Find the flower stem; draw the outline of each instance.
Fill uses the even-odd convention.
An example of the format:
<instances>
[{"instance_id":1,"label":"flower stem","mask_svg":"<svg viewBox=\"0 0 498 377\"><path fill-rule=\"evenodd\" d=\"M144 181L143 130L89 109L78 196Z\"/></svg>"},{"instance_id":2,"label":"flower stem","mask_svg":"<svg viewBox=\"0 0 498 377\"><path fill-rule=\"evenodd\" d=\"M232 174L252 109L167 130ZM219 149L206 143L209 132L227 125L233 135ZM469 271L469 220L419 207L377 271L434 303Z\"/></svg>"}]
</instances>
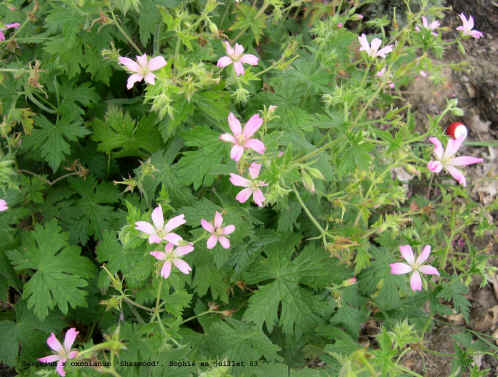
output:
<instances>
[{"instance_id":1,"label":"flower stem","mask_svg":"<svg viewBox=\"0 0 498 377\"><path fill-rule=\"evenodd\" d=\"M118 21L113 11L113 9L111 9L110 8L111 16L116 26L121 33L125 38L132 46L138 53L139 55L143 55L142 51L140 49L129 36L121 26Z\"/></svg>"}]
</instances>

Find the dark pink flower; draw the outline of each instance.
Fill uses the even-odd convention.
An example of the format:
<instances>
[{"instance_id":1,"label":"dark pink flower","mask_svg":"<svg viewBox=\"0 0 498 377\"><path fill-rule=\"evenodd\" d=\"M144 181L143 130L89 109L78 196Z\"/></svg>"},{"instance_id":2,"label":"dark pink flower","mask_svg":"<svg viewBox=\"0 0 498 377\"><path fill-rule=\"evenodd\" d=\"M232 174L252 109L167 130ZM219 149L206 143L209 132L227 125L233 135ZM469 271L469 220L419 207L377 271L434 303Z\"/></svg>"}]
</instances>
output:
<instances>
[{"instance_id":1,"label":"dark pink flower","mask_svg":"<svg viewBox=\"0 0 498 377\"><path fill-rule=\"evenodd\" d=\"M48 346L58 354L51 355L37 359L43 363L48 363L57 362L56 372L61 376L65 376L64 364L68 359L72 359L76 357L78 353L77 351L71 351L71 348L76 338L79 333L75 328L70 328L65 335L64 345L63 347L52 332L50 336L47 340Z\"/></svg>"},{"instance_id":2,"label":"dark pink flower","mask_svg":"<svg viewBox=\"0 0 498 377\"><path fill-rule=\"evenodd\" d=\"M137 56L137 62L134 61L126 57L119 57L119 63L125 66L133 74L129 76L127 83L127 89L131 89L137 81L138 82L144 80L145 82L154 85L156 76L151 72L157 70L158 70L167 64L166 60L161 56L159 56L149 59L145 53L141 56Z\"/></svg>"},{"instance_id":3,"label":"dark pink flower","mask_svg":"<svg viewBox=\"0 0 498 377\"><path fill-rule=\"evenodd\" d=\"M226 133L221 135L220 138L223 141L233 143L234 145L231 150L231 159L238 162L242 156L245 149L251 149L260 154L265 153L265 146L260 140L251 138L259 129L263 123L263 119L257 114L253 115L245 125L243 131L242 131L240 122L233 113L229 113L228 118L229 126L233 134Z\"/></svg>"},{"instance_id":4,"label":"dark pink flower","mask_svg":"<svg viewBox=\"0 0 498 377\"><path fill-rule=\"evenodd\" d=\"M464 35L468 35L471 36L476 39L483 37L483 33L477 30L473 30L474 24L474 20L472 16L471 17L470 15L468 20L462 12L459 16L461 20L463 25L456 28L456 30L457 30L461 31Z\"/></svg>"},{"instance_id":5,"label":"dark pink flower","mask_svg":"<svg viewBox=\"0 0 498 377\"><path fill-rule=\"evenodd\" d=\"M195 250L192 243L188 244L189 245L180 246L175 249L173 243L168 243L165 247L165 252L157 251L153 251L149 253L160 261L165 261L161 269L161 276L166 279L171 274L172 262L183 274L189 274L192 269L181 257Z\"/></svg>"},{"instance_id":6,"label":"dark pink flower","mask_svg":"<svg viewBox=\"0 0 498 377\"><path fill-rule=\"evenodd\" d=\"M19 28L20 24L20 23L15 22L17 23L7 24L6 23L5 28L0 28L0 41L4 41L5 40L5 36L3 32L5 30L11 29L12 28L16 29Z\"/></svg>"},{"instance_id":7,"label":"dark pink flower","mask_svg":"<svg viewBox=\"0 0 498 377\"><path fill-rule=\"evenodd\" d=\"M268 185L264 182L255 179L259 176L261 165L253 162L249 168L249 174L252 179L250 180L233 173L230 174L230 180L233 185L243 187L247 187L239 192L236 197L236 200L242 203L246 202L252 195L254 201L258 206L262 207L265 200L265 198L260 188Z\"/></svg>"},{"instance_id":8,"label":"dark pink flower","mask_svg":"<svg viewBox=\"0 0 498 377\"><path fill-rule=\"evenodd\" d=\"M228 41L222 43L224 43L227 55L220 58L217 62L217 67L223 68L233 63L235 71L237 76L243 75L245 72L242 63L248 64L253 66L258 64L258 59L255 55L249 54L243 54L244 48L240 44L236 43L234 48L232 48Z\"/></svg>"},{"instance_id":9,"label":"dark pink flower","mask_svg":"<svg viewBox=\"0 0 498 377\"><path fill-rule=\"evenodd\" d=\"M8 206L6 201L2 199L0 199L0 212L5 211L8 209Z\"/></svg>"},{"instance_id":10,"label":"dark pink flower","mask_svg":"<svg viewBox=\"0 0 498 377\"><path fill-rule=\"evenodd\" d=\"M226 236L230 234L235 231L235 225L228 225L225 227L221 227L223 220L222 214L216 211L214 219L214 224L205 220L206 219L201 219L201 224L204 229L211 234L211 235L207 241L207 249L213 249L216 245L218 241L224 249L228 249L230 246L230 241Z\"/></svg>"},{"instance_id":11,"label":"dark pink flower","mask_svg":"<svg viewBox=\"0 0 498 377\"><path fill-rule=\"evenodd\" d=\"M402 257L409 263L398 263L390 264L392 274L404 274L413 272L410 281L410 286L413 291L422 291L422 282L420 273L440 276L438 270L432 266L428 265L422 265L428 258L431 252L431 245L426 245L421 253L415 261L415 258L412 249L410 245L404 245L400 247Z\"/></svg>"}]
</instances>

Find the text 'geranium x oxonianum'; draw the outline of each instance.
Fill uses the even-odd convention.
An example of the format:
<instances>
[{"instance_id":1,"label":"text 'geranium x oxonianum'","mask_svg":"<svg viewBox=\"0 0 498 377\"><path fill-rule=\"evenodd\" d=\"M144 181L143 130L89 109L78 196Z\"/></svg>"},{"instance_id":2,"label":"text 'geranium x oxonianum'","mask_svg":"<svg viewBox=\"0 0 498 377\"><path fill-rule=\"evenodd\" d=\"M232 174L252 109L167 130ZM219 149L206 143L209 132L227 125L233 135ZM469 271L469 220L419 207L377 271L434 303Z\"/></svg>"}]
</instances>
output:
<instances>
[{"instance_id":1,"label":"text 'geranium x oxonianum'","mask_svg":"<svg viewBox=\"0 0 498 377\"><path fill-rule=\"evenodd\" d=\"M53 332L47 340L48 346L58 354L51 355L37 359L43 363L48 363L57 362L56 371L61 376L65 376L64 363L69 359L75 358L78 353L77 351L71 351L71 348L76 338L79 333L75 328L71 328L66 332L63 347Z\"/></svg>"},{"instance_id":2,"label":"text 'geranium x oxonianum'","mask_svg":"<svg viewBox=\"0 0 498 377\"><path fill-rule=\"evenodd\" d=\"M146 54L140 55L142 56L137 56L137 62L134 61L126 57L119 57L119 63L125 66L133 74L129 76L127 83L127 89L131 89L137 81L138 82L144 80L145 82L153 85L155 81L155 75L151 72L158 70L163 67L167 64L166 60L161 56L159 56L149 59Z\"/></svg>"},{"instance_id":3,"label":"text 'geranium x oxonianum'","mask_svg":"<svg viewBox=\"0 0 498 377\"><path fill-rule=\"evenodd\" d=\"M171 263L173 263L181 272L185 274L189 274L192 269L186 262L181 259L181 257L193 251L194 247L192 243L188 244L189 245L180 246L175 249L173 243L168 243L165 247L165 252L158 251L154 251L150 252L153 257L161 261L165 261L161 269L161 276L166 279L168 278L171 272Z\"/></svg>"},{"instance_id":4,"label":"text 'geranium x oxonianum'","mask_svg":"<svg viewBox=\"0 0 498 377\"><path fill-rule=\"evenodd\" d=\"M415 258L412 249L410 245L404 245L400 247L402 257L409 263L398 263L390 264L391 272L393 274L404 274L413 272L410 281L410 286L413 291L422 291L422 282L420 273L440 276L438 270L432 266L428 265L422 265L428 258L431 252L431 245L426 245L421 253L415 261Z\"/></svg>"},{"instance_id":5,"label":"text 'geranium x oxonianum'","mask_svg":"<svg viewBox=\"0 0 498 377\"><path fill-rule=\"evenodd\" d=\"M182 239L182 237L175 233L172 233L172 230L186 223L184 217L184 213L171 219L164 225L164 219L161 205L160 205L154 209L151 216L152 218L153 224L143 221L139 221L135 223L136 229L149 235L149 243L159 243L162 241L167 241L177 246Z\"/></svg>"},{"instance_id":6,"label":"text 'geranium x oxonianum'","mask_svg":"<svg viewBox=\"0 0 498 377\"><path fill-rule=\"evenodd\" d=\"M258 64L258 59L255 55L249 54L243 54L244 48L240 44L236 43L233 49L229 43L230 42L225 41L224 43L227 55L220 58L217 62L217 67L223 68L233 63L235 71L237 76L243 75L245 72L242 63L248 64L253 66Z\"/></svg>"},{"instance_id":7,"label":"text 'geranium x oxonianum'","mask_svg":"<svg viewBox=\"0 0 498 377\"><path fill-rule=\"evenodd\" d=\"M242 131L240 122L233 113L229 113L228 118L228 123L233 135L226 133L221 135L220 138L223 141L233 143L234 145L231 150L230 155L231 159L238 162L244 153L244 150L249 148L260 154L265 153L265 145L259 140L250 137L256 133L263 123L263 119L257 114L253 115L245 125L243 131Z\"/></svg>"},{"instance_id":8,"label":"text 'geranium x oxonianum'","mask_svg":"<svg viewBox=\"0 0 498 377\"><path fill-rule=\"evenodd\" d=\"M465 177L461 171L454 166L465 166L478 163L483 162L483 159L470 156L466 156L454 157L454 156L462 144L466 136L463 136L456 139L449 139L445 151L442 145L438 138L432 137L428 139L434 146L434 150L433 152L437 159L431 161L427 164L427 168L434 173L439 173L443 168L447 170L455 180L457 180L461 185L466 186L466 182Z\"/></svg>"},{"instance_id":9,"label":"text 'geranium x oxonianum'","mask_svg":"<svg viewBox=\"0 0 498 377\"><path fill-rule=\"evenodd\" d=\"M265 198L260 188L260 187L268 185L264 182L255 179L259 176L261 165L257 163L253 162L249 168L249 174L252 179L250 180L233 173L230 173L230 180L233 185L243 187L247 187L236 195L236 200L242 203L246 202L252 194L254 202L262 208Z\"/></svg>"},{"instance_id":10,"label":"text 'geranium x oxonianum'","mask_svg":"<svg viewBox=\"0 0 498 377\"><path fill-rule=\"evenodd\" d=\"M216 211L214 219L214 224L205 220L206 219L201 219L201 224L204 229L211 234L207 241L207 249L213 249L216 245L218 241L223 248L228 249L230 246L230 241L226 236L230 234L235 231L235 225L228 225L222 228L223 219L222 214Z\"/></svg>"}]
</instances>

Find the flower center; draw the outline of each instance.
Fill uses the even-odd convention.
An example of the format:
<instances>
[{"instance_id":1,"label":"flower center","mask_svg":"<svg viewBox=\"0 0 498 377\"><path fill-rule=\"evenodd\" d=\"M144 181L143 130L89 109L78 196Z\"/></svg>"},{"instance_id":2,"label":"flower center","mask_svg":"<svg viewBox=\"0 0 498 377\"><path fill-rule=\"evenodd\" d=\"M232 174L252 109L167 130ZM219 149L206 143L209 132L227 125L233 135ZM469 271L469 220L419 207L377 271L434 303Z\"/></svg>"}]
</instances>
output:
<instances>
[{"instance_id":1,"label":"flower center","mask_svg":"<svg viewBox=\"0 0 498 377\"><path fill-rule=\"evenodd\" d=\"M223 228L219 227L221 228L216 228L214 234L217 236L222 236L223 234Z\"/></svg>"}]
</instances>

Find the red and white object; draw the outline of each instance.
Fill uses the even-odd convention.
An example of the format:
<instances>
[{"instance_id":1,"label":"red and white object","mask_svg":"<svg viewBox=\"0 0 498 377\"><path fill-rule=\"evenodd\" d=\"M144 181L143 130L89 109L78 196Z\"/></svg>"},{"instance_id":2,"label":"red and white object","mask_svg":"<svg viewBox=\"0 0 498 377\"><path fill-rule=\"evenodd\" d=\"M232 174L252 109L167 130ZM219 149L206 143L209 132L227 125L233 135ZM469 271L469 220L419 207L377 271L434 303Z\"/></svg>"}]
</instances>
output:
<instances>
[{"instance_id":1,"label":"red and white object","mask_svg":"<svg viewBox=\"0 0 498 377\"><path fill-rule=\"evenodd\" d=\"M446 134L452 138L452 139L456 139L462 137L466 138L468 134L468 131L466 127L463 123L459 122L452 122L446 130Z\"/></svg>"}]
</instances>

